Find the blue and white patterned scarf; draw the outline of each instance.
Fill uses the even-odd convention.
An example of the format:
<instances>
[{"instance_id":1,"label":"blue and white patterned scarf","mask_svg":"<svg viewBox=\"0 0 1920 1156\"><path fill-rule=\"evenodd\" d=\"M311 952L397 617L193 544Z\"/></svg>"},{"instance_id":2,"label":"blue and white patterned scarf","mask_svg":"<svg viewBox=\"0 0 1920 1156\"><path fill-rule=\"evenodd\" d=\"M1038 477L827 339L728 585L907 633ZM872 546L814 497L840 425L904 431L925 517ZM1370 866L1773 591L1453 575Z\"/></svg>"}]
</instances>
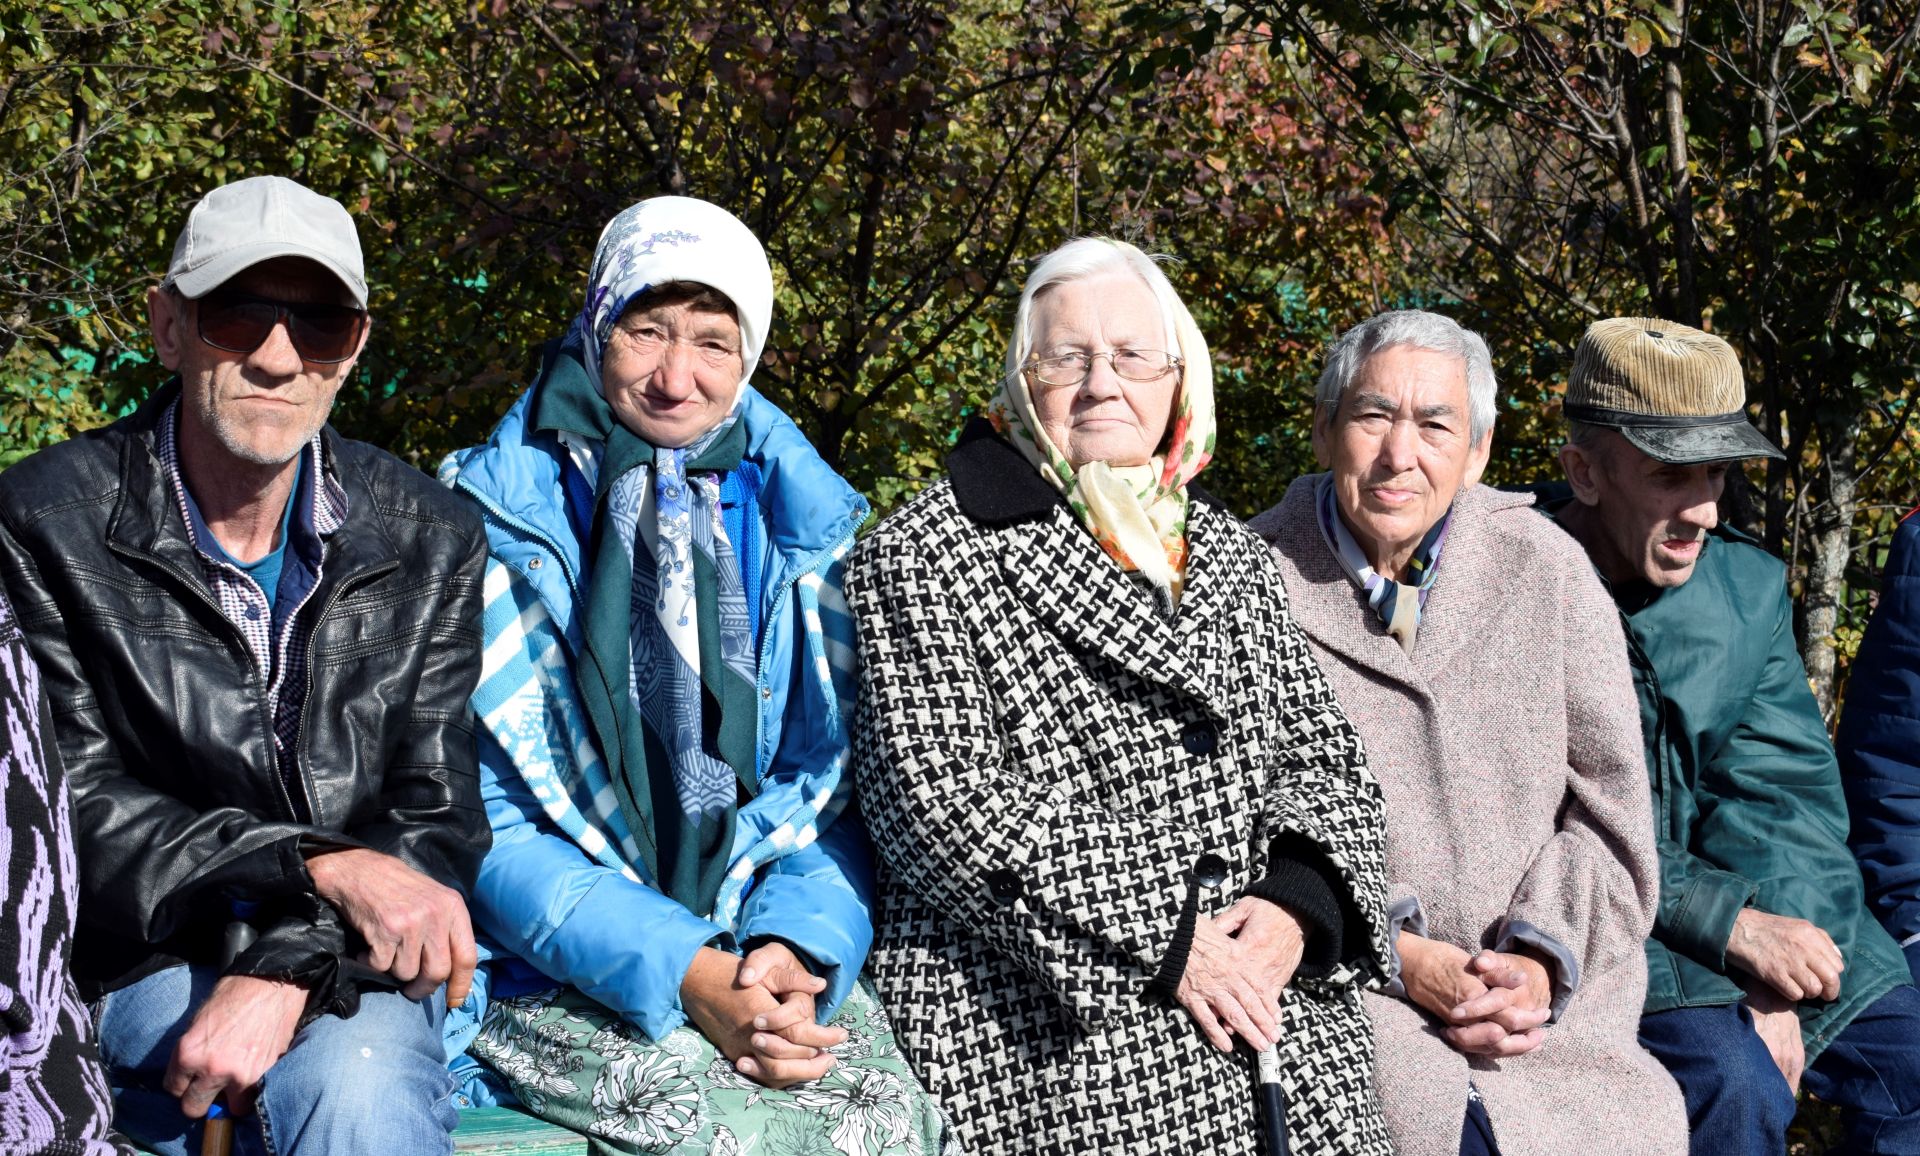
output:
<instances>
[{"instance_id":1,"label":"blue and white patterned scarf","mask_svg":"<svg viewBox=\"0 0 1920 1156\"><path fill-rule=\"evenodd\" d=\"M549 372L533 401L534 425L558 433L592 499L581 522L591 546L584 641L591 672L581 688L631 830L648 838L661 888L703 914L720 883L735 805L757 783L757 650L736 546L728 540L720 498L722 478L739 465L746 442L737 393L726 417L686 447L655 446L617 420L604 394L634 383L601 381L603 354L619 318L647 291L672 283L695 283L719 290L734 306L742 341L741 390L757 361L771 313L772 282L764 251L742 223L716 206L687 198L656 198L631 207L610 221L596 250L584 305L560 348L560 363L577 363L584 373Z\"/></svg>"},{"instance_id":2,"label":"blue and white patterned scarf","mask_svg":"<svg viewBox=\"0 0 1920 1156\"><path fill-rule=\"evenodd\" d=\"M695 553L705 559L718 579L707 595L714 600L720 632L719 653L729 672L749 685L756 681L755 650L738 559L725 531L720 500L720 479L715 472L688 472L687 466L733 427L737 412L686 448L656 449L652 467L634 467L614 482L608 496L607 516L628 556L632 570L629 699L670 757L681 806L689 824L696 825L725 811L735 797L736 771L704 746L700 598Z\"/></svg>"},{"instance_id":3,"label":"blue and white patterned scarf","mask_svg":"<svg viewBox=\"0 0 1920 1156\"><path fill-rule=\"evenodd\" d=\"M1367 556L1340 519L1331 474L1323 474L1317 482L1317 506L1322 533L1347 576L1364 594L1372 609L1386 625L1387 632L1410 654L1413 648L1424 607L1437 575L1437 567L1451 521L1451 507L1421 540L1408 564L1409 582L1401 582L1375 571Z\"/></svg>"}]
</instances>

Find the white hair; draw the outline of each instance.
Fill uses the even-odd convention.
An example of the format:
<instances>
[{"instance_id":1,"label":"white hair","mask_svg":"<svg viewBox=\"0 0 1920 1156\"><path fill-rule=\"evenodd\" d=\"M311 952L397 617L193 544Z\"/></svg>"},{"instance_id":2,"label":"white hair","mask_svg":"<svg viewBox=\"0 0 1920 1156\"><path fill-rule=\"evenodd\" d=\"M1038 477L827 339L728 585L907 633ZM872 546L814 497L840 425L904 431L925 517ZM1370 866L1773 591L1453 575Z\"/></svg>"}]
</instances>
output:
<instances>
[{"instance_id":1,"label":"white hair","mask_svg":"<svg viewBox=\"0 0 1920 1156\"><path fill-rule=\"evenodd\" d=\"M1346 390L1353 384L1367 358L1389 348L1406 347L1460 357L1465 365L1469 399L1470 441L1477 445L1491 430L1495 422L1497 385L1488 346L1483 338L1447 316L1420 310L1402 310L1380 313L1345 331L1329 348L1317 388L1316 409L1330 423Z\"/></svg>"},{"instance_id":2,"label":"white hair","mask_svg":"<svg viewBox=\"0 0 1920 1156\"><path fill-rule=\"evenodd\" d=\"M1128 242L1105 237L1092 236L1073 239L1041 257L1024 284L1006 354L1005 371L1008 378L1020 372L1032 349L1031 318L1034 300L1043 291L1055 285L1112 272L1130 272L1141 279L1154 295L1165 329L1166 351L1182 356L1174 323L1180 298L1154 258Z\"/></svg>"}]
</instances>

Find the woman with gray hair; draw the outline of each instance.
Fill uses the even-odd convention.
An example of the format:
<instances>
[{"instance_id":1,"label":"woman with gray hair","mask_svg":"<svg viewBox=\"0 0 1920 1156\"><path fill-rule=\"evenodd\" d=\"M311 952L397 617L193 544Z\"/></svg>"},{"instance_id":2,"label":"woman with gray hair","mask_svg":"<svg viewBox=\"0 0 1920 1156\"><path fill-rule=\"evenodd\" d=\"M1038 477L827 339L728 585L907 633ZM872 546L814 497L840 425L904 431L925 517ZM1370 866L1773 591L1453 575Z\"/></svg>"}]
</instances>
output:
<instances>
[{"instance_id":1,"label":"woman with gray hair","mask_svg":"<svg viewBox=\"0 0 1920 1156\"><path fill-rule=\"evenodd\" d=\"M1578 544L1530 508L1533 498L1477 485L1490 453L1496 379L1484 340L1442 315L1407 310L1379 315L1351 329L1332 346L1319 387L1313 442L1323 473L1299 479L1252 527L1271 543L1310 647L1362 737L1385 794L1390 930L1397 956L1388 990L1365 997L1377 1041L1376 1081L1396 1150L1406 1156L1450 1156L1454 1153L1685 1153L1688 1127L1676 1085L1635 1039L1646 983L1642 943L1652 926L1659 883L1637 701L1615 608Z\"/></svg>"},{"instance_id":2,"label":"woman with gray hair","mask_svg":"<svg viewBox=\"0 0 1920 1156\"><path fill-rule=\"evenodd\" d=\"M1276 1045L1295 1151L1385 1154L1388 1145L1372 1091L1370 1041L1356 986L1386 968L1378 793L1356 740L1287 612L1278 576L1259 540L1193 484L1215 442L1210 365L1206 344L1160 268L1131 244L1089 237L1044 257L1023 288L1000 390L948 459L949 473L866 537L850 564L847 592L859 624L862 686L853 750L863 809L882 864L872 973L894 1015L900 1044L972 1153L1249 1153L1257 1150L1255 1054Z\"/></svg>"}]
</instances>

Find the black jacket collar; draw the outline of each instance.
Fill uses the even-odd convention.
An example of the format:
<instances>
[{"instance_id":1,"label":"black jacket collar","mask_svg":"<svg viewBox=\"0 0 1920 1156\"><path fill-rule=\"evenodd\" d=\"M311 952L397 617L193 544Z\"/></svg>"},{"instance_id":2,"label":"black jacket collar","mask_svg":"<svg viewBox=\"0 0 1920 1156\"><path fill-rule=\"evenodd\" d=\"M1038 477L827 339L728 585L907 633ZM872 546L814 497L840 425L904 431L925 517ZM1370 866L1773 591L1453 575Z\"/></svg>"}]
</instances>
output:
<instances>
[{"instance_id":1,"label":"black jacket collar","mask_svg":"<svg viewBox=\"0 0 1920 1156\"><path fill-rule=\"evenodd\" d=\"M973 417L961 433L946 461L957 505L969 518L986 525L1008 525L1049 517L1054 507L1066 505L1061 494L1047 483L1012 443L1000 435L984 417ZM1226 506L1212 495L1190 482L1188 490L1190 498L1228 513Z\"/></svg>"}]
</instances>

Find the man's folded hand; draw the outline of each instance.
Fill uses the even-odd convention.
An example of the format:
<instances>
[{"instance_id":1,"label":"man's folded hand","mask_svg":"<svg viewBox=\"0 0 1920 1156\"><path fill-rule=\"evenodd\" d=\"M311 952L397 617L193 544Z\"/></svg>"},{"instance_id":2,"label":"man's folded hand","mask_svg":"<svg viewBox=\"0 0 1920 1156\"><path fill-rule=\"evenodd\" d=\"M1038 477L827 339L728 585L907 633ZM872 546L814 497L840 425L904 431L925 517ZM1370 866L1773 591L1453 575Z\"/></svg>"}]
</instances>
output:
<instances>
[{"instance_id":1,"label":"man's folded hand","mask_svg":"<svg viewBox=\"0 0 1920 1156\"><path fill-rule=\"evenodd\" d=\"M321 897L334 906L369 945L365 963L401 983L408 998L423 999L445 982L449 1009L465 1002L478 957L467 908L460 894L389 855L357 848L315 854L306 864Z\"/></svg>"},{"instance_id":2,"label":"man's folded hand","mask_svg":"<svg viewBox=\"0 0 1920 1156\"><path fill-rule=\"evenodd\" d=\"M1787 1000L1837 999L1841 991L1841 974L1845 968L1844 958L1826 931L1803 919L1771 914L1750 907L1739 912L1725 952L1728 960L1750 975L1764 981Z\"/></svg>"}]
</instances>

